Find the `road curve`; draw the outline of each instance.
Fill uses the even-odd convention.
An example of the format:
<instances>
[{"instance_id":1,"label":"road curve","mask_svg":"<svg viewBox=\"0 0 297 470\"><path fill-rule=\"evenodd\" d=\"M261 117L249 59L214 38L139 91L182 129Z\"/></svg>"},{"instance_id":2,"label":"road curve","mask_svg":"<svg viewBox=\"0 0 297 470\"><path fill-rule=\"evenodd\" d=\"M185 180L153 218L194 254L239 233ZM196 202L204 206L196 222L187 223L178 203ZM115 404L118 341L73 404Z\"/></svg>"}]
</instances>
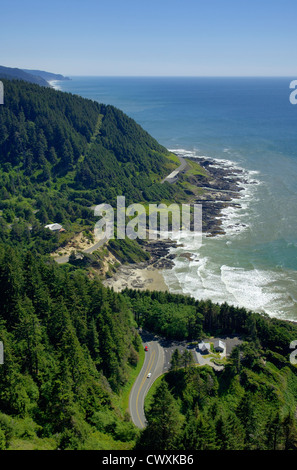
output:
<instances>
[{"instance_id":1,"label":"road curve","mask_svg":"<svg viewBox=\"0 0 297 470\"><path fill-rule=\"evenodd\" d=\"M91 254L92 253L99 248L105 243L107 242L107 240L106 238L102 238L104 239L98 241L97 243L86 249L81 252L83 253L87 253ZM59 264L63 264L68 262L69 261L69 257L68 255L66 256L61 256L53 257L54 260Z\"/></svg>"},{"instance_id":2,"label":"road curve","mask_svg":"<svg viewBox=\"0 0 297 470\"><path fill-rule=\"evenodd\" d=\"M164 352L158 341L150 341L143 344L143 348L146 344L149 350L145 352L145 358L144 363L131 391L129 399L129 408L132 421L138 428L143 429L146 423L146 419L144 413L144 399L150 387L158 376L162 374L164 365ZM151 373L150 378L146 377Z\"/></svg>"},{"instance_id":3,"label":"road curve","mask_svg":"<svg viewBox=\"0 0 297 470\"><path fill-rule=\"evenodd\" d=\"M186 170L188 166L188 164L184 158L179 155L176 155L178 158L180 162L180 166L175 170L173 171L166 177L160 182L163 183L166 181L170 183L174 183L178 178L178 174L181 172Z\"/></svg>"}]
</instances>

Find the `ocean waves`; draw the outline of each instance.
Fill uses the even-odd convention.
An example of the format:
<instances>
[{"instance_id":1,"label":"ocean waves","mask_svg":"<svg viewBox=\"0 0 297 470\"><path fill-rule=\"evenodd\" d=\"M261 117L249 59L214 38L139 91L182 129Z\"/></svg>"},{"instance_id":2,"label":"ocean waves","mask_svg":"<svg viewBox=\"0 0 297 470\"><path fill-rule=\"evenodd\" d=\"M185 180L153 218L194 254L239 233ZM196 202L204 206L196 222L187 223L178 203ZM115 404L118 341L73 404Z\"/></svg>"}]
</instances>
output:
<instances>
[{"instance_id":1,"label":"ocean waves","mask_svg":"<svg viewBox=\"0 0 297 470\"><path fill-rule=\"evenodd\" d=\"M170 149L170 151L185 158L197 159L198 163L203 163L205 161L210 162L210 167L214 167L220 169L229 169L227 177L230 181L233 177L234 181L239 180L240 189L241 189L228 206L222 209L220 218L221 218L223 231L229 236L236 235L240 232L247 229L248 227L250 213L249 211L252 203L258 200L257 193L257 186L263 184L259 178L255 177L259 175L259 171L253 170L248 170L234 162L228 159L210 157L205 155L200 155L197 150L188 150L180 148ZM229 149L224 149L225 154Z\"/></svg>"},{"instance_id":2,"label":"ocean waves","mask_svg":"<svg viewBox=\"0 0 297 470\"><path fill-rule=\"evenodd\" d=\"M297 320L297 220L296 216L297 196L296 182L297 172L296 110L288 103L287 78L267 79L217 79L151 78L72 77L71 81L59 82L63 90L114 105L130 115L163 145L186 157L212 160L211 164L225 168L230 177L230 169L236 171L241 179L241 197L220 211L222 234L212 237L203 236L202 245L195 250L190 237L182 241L173 269L163 273L171 292L185 293L196 298L207 298L220 303L225 301L277 317ZM214 90L220 90L214 97Z\"/></svg>"},{"instance_id":3,"label":"ocean waves","mask_svg":"<svg viewBox=\"0 0 297 470\"><path fill-rule=\"evenodd\" d=\"M296 287L297 277L296 272L292 271L290 280L288 276L288 272L273 270L248 269L232 265L219 265L214 256L204 256L200 257L198 252L196 257L191 261L185 258L178 257L175 261L175 265L172 270L167 270L163 273L166 284L171 292L189 295L198 300L210 300L215 303L221 304L225 302L234 306L243 307L254 312L265 313L272 317L287 319L296 321L295 311L297 307L297 292Z\"/></svg>"},{"instance_id":4,"label":"ocean waves","mask_svg":"<svg viewBox=\"0 0 297 470\"><path fill-rule=\"evenodd\" d=\"M203 236L202 244L198 249L192 248L190 238L183 241L183 246L170 249L176 256L173 269L164 271L164 279L171 292L189 295L197 299L208 300L221 304L225 302L235 306L281 318L296 320L297 304L297 271L289 271L276 266L267 268L264 263L257 259L257 249L253 244L253 225L257 215L255 206L261 197L260 188L264 184L258 171L248 170L227 159L211 158L199 155L195 152L179 148L170 150L184 157L211 160L212 164L222 168L232 169L235 178L240 177L240 198L235 199L236 204L229 205L221 211L222 227L225 233L214 237Z\"/></svg>"}]
</instances>

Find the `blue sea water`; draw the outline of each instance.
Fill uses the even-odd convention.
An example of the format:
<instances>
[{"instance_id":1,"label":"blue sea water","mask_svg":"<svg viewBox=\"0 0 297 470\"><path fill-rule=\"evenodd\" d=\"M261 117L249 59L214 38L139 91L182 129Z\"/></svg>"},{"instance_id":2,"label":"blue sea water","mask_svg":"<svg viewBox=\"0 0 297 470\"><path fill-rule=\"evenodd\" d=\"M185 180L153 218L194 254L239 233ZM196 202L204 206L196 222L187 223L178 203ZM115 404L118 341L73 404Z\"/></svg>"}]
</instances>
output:
<instances>
[{"instance_id":1,"label":"blue sea water","mask_svg":"<svg viewBox=\"0 0 297 470\"><path fill-rule=\"evenodd\" d=\"M212 158L220 165L230 165L243 169L246 182L239 208L224 210L224 226L227 235L211 238L205 237L199 250L193 248L190 243L178 249L178 253L185 251L193 253L193 260L177 256L173 269L164 273L165 280L171 292L186 293L195 297L242 306L280 318L297 320L297 108L289 100L291 78L234 78L154 77L72 77L72 81L56 82L56 88L118 107L134 119L164 146L179 153Z\"/></svg>"}]
</instances>

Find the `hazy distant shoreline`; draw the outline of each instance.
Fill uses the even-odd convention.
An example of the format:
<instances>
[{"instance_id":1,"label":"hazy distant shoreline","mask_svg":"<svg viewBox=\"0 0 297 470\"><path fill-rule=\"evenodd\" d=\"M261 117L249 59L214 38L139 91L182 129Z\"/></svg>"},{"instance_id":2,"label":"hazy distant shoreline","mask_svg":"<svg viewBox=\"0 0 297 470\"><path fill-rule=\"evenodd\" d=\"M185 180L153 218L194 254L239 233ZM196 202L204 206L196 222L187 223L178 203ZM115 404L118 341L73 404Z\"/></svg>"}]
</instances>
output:
<instances>
[{"instance_id":1,"label":"hazy distant shoreline","mask_svg":"<svg viewBox=\"0 0 297 470\"><path fill-rule=\"evenodd\" d=\"M51 87L56 90L59 91L61 90L60 86L57 84L63 80L49 80L48 82Z\"/></svg>"}]
</instances>

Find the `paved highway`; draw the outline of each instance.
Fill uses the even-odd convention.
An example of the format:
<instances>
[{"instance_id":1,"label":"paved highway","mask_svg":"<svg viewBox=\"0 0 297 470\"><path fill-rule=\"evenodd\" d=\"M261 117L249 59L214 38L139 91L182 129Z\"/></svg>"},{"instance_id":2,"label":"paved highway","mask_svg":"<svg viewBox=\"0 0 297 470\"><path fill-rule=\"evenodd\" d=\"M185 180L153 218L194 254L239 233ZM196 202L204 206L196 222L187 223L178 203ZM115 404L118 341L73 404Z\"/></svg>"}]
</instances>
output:
<instances>
[{"instance_id":1,"label":"paved highway","mask_svg":"<svg viewBox=\"0 0 297 470\"><path fill-rule=\"evenodd\" d=\"M164 352L158 341L151 340L144 343L144 346L147 345L149 350L145 352L145 360L142 369L135 382L130 394L129 403L129 407L132 420L137 427L144 428L146 423L144 412L144 399L150 387L159 375L163 374L164 360ZM150 378L147 374L151 374Z\"/></svg>"},{"instance_id":2,"label":"paved highway","mask_svg":"<svg viewBox=\"0 0 297 470\"><path fill-rule=\"evenodd\" d=\"M160 182L163 183L166 181L170 183L174 183L178 178L178 174L183 171L185 171L188 166L188 164L184 158L178 155L176 155L178 158L180 162L180 166L175 170L172 172L165 178Z\"/></svg>"},{"instance_id":3,"label":"paved highway","mask_svg":"<svg viewBox=\"0 0 297 470\"><path fill-rule=\"evenodd\" d=\"M194 348L188 346L186 341L170 341L147 332L140 332L143 343L143 347L148 346L148 350L146 354L144 363L131 391L129 401L129 408L131 417L134 424L140 428L144 428L146 424L144 412L144 403L145 397L150 387L158 376L169 371L171 358L174 351L178 349L181 356L187 348L191 353L195 363L202 366L207 364L217 370L222 370L222 366L217 366L204 357ZM237 337L228 338L224 338L226 345L226 350L224 354L229 355L234 347L243 341ZM150 372L151 376L147 377Z\"/></svg>"},{"instance_id":4,"label":"paved highway","mask_svg":"<svg viewBox=\"0 0 297 470\"><path fill-rule=\"evenodd\" d=\"M153 383L160 375L166 372L170 369L170 362L172 354L175 349L178 349L181 354L186 350L186 342L177 342L163 339L147 332L142 332L141 335L143 343L143 347L148 346L148 351L145 352L145 360L141 370L134 384L130 394L129 403L129 407L131 418L134 424L141 429L145 427L146 423L146 420L144 412L144 402L146 394ZM194 359L197 363L197 357L193 354ZM150 378L147 374L151 374Z\"/></svg>"}]
</instances>

